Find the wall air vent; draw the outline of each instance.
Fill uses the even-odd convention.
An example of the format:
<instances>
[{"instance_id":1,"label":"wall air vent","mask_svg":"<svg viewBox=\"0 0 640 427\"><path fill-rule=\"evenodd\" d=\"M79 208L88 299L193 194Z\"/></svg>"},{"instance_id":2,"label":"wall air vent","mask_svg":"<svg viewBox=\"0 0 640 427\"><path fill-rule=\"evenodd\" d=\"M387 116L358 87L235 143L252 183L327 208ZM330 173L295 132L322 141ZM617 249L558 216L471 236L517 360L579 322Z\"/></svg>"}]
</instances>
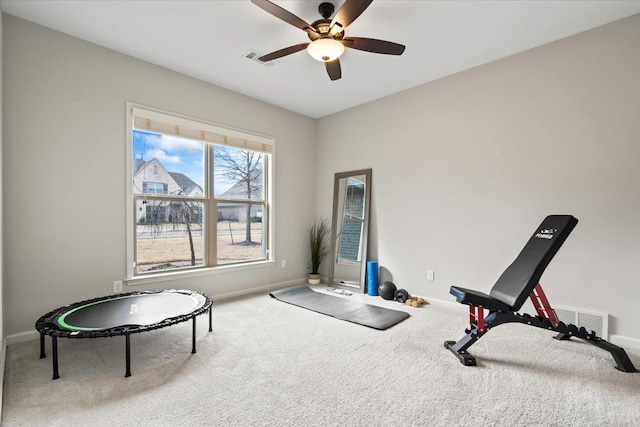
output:
<instances>
[{"instance_id":1,"label":"wall air vent","mask_svg":"<svg viewBox=\"0 0 640 427\"><path fill-rule=\"evenodd\" d=\"M604 313L590 312L563 307L564 308L555 307L555 311L560 321L567 323L571 323L579 327L583 327L588 331L594 331L596 335L606 340L608 339L608 314Z\"/></svg>"},{"instance_id":2,"label":"wall air vent","mask_svg":"<svg viewBox=\"0 0 640 427\"><path fill-rule=\"evenodd\" d=\"M253 49L251 49L243 55L244 57L262 65L269 67L274 65L279 61L275 60L272 60L267 62L263 62L258 59L259 58L264 55L264 54L257 51Z\"/></svg>"}]
</instances>

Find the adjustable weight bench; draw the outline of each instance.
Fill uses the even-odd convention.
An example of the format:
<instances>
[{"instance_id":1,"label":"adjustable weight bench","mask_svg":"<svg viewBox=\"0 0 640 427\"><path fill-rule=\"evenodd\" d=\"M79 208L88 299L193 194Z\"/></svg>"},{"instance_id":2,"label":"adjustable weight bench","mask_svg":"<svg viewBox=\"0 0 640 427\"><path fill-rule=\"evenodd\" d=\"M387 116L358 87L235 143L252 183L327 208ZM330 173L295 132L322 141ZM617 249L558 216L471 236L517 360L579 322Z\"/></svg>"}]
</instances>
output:
<instances>
[{"instance_id":1,"label":"adjustable weight bench","mask_svg":"<svg viewBox=\"0 0 640 427\"><path fill-rule=\"evenodd\" d=\"M452 352L466 366L476 365L476 359L466 350L492 328L502 324L516 322L557 332L556 339L565 340L576 337L605 350L609 351L615 360L617 369L626 372L637 372L624 349L596 336L594 331L588 332L586 328L560 322L554 311L550 306L540 284L539 280L547 266L579 221L571 215L552 215L545 218L513 263L508 267L495 284L488 295L478 291L452 286L450 292L458 302L469 306L470 327L465 330L466 335L458 341L445 341L444 346ZM517 313L528 297L530 298L537 312L536 316ZM490 311L485 318L484 314L485 310Z\"/></svg>"}]
</instances>

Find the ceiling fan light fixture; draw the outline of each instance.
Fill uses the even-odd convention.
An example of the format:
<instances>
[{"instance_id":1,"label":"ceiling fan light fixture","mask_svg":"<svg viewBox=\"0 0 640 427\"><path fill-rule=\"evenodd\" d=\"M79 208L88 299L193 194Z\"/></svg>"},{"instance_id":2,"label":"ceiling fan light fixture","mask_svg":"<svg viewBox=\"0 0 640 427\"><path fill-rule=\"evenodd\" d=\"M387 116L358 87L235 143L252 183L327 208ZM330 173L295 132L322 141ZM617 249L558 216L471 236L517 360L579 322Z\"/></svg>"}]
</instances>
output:
<instances>
[{"instance_id":1,"label":"ceiling fan light fixture","mask_svg":"<svg viewBox=\"0 0 640 427\"><path fill-rule=\"evenodd\" d=\"M330 38L320 38L310 43L306 48L308 53L315 59L322 62L329 62L337 59L345 52L345 46L340 42Z\"/></svg>"}]
</instances>

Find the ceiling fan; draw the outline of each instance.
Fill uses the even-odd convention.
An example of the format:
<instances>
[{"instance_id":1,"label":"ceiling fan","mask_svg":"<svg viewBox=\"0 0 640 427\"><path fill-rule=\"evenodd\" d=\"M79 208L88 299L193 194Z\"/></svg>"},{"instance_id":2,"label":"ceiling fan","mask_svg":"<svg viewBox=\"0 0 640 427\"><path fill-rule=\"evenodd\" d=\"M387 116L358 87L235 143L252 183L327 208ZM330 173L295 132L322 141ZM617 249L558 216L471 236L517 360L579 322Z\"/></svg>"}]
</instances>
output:
<instances>
[{"instance_id":1,"label":"ceiling fan","mask_svg":"<svg viewBox=\"0 0 640 427\"><path fill-rule=\"evenodd\" d=\"M287 47L260 57L260 61L265 62L280 58L305 49L314 58L324 63L328 74L331 80L337 80L341 78L341 66L338 58L345 51L345 47L374 53L394 55L401 55L405 49L404 45L377 39L353 37L345 37L344 31L374 0L346 0L333 17L335 8L332 3L324 2L319 5L318 10L323 18L309 24L297 16L268 0L250 0L254 4L276 17L306 32L311 41Z\"/></svg>"}]
</instances>

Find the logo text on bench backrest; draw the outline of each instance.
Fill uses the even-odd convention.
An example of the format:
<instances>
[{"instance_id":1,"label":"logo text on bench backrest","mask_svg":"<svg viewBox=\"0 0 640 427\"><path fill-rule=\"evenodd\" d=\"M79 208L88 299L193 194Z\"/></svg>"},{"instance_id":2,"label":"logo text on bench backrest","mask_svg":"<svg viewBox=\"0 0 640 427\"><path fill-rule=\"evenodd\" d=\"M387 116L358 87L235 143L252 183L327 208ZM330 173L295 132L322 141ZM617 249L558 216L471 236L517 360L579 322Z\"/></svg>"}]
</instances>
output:
<instances>
[{"instance_id":1,"label":"logo text on bench backrest","mask_svg":"<svg viewBox=\"0 0 640 427\"><path fill-rule=\"evenodd\" d=\"M557 229L542 229L537 233L535 235L536 238L546 239L550 240L554 237L554 233L557 232Z\"/></svg>"}]
</instances>

